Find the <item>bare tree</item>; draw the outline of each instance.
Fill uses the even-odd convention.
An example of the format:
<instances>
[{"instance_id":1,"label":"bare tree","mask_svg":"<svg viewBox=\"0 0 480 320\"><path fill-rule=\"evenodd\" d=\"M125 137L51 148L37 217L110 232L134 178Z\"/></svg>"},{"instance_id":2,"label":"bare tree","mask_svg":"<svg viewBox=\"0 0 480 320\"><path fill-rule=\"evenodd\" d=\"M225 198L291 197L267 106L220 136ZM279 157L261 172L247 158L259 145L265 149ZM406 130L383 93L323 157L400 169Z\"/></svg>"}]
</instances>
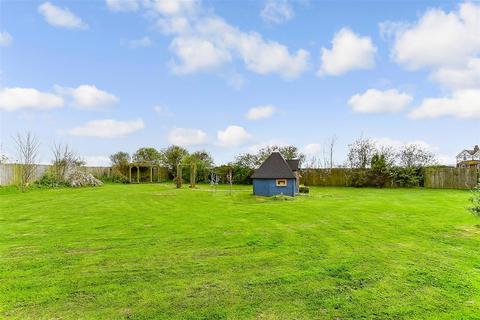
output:
<instances>
[{"instance_id":1,"label":"bare tree","mask_svg":"<svg viewBox=\"0 0 480 320\"><path fill-rule=\"evenodd\" d=\"M77 167L82 165L84 163L67 144L63 145L59 143L60 144L54 144L52 148L53 157L52 164L56 182L58 184L63 182L66 178L70 171Z\"/></svg>"},{"instance_id":2,"label":"bare tree","mask_svg":"<svg viewBox=\"0 0 480 320\"><path fill-rule=\"evenodd\" d=\"M40 144L37 138L31 132L27 132L23 137L19 132L14 139L17 146L18 155L21 166L21 186L22 192L26 192L28 188L30 183L35 176L36 168L36 163L38 159L39 148Z\"/></svg>"},{"instance_id":3,"label":"bare tree","mask_svg":"<svg viewBox=\"0 0 480 320\"><path fill-rule=\"evenodd\" d=\"M327 151L326 149L327 159L325 168L326 167L332 169L334 166L334 159L333 161L334 155L334 151L337 140L337 139L336 135L334 135L327 139L326 145Z\"/></svg>"},{"instance_id":4,"label":"bare tree","mask_svg":"<svg viewBox=\"0 0 480 320\"><path fill-rule=\"evenodd\" d=\"M398 153L398 159L400 166L408 168L420 167L424 167L436 163L436 158L434 154L428 150L416 144L409 144L403 146Z\"/></svg>"}]
</instances>

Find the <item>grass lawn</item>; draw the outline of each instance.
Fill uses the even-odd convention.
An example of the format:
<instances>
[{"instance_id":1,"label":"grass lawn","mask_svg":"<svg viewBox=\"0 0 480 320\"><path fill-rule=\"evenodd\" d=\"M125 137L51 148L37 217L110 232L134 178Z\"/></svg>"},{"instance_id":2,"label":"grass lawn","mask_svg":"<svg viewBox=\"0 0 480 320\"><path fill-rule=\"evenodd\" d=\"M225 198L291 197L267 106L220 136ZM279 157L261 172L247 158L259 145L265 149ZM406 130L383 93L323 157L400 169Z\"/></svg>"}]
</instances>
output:
<instances>
[{"instance_id":1,"label":"grass lawn","mask_svg":"<svg viewBox=\"0 0 480 320\"><path fill-rule=\"evenodd\" d=\"M310 196L300 197L293 201L276 201L254 197L250 193L251 187L240 187L231 195L226 191L210 192L206 185L197 190L175 190L172 185L106 185L101 188L37 190L22 194L10 188L0 189L0 318L13 319L345 319L480 319L480 221L465 211L470 192L453 190L312 188Z\"/></svg>"}]
</instances>

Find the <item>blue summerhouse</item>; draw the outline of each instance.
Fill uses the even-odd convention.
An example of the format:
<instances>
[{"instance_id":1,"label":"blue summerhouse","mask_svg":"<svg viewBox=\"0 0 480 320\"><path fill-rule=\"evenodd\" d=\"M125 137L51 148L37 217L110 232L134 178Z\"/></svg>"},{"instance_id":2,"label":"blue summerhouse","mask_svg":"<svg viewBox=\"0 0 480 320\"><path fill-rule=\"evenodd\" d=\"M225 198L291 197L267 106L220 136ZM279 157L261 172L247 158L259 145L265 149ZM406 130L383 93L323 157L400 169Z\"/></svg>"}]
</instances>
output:
<instances>
[{"instance_id":1,"label":"blue summerhouse","mask_svg":"<svg viewBox=\"0 0 480 320\"><path fill-rule=\"evenodd\" d=\"M285 195L294 197L297 192L298 194L299 182L299 173L298 175L299 160L285 160L279 152L273 152L255 172L252 176L253 182L253 191L254 195L265 196Z\"/></svg>"}]
</instances>

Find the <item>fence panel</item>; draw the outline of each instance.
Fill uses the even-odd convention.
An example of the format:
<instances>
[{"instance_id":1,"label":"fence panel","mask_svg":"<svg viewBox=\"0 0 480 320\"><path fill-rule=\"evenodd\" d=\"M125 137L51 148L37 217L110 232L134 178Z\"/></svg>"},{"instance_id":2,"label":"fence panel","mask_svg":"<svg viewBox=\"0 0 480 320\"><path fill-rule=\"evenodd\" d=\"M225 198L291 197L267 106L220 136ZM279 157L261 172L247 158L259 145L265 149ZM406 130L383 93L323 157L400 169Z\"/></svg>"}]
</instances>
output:
<instances>
[{"instance_id":1,"label":"fence panel","mask_svg":"<svg viewBox=\"0 0 480 320\"><path fill-rule=\"evenodd\" d=\"M463 189L469 189L473 188L477 185L479 177L479 173L478 169L474 168L430 168L425 170L425 187L430 188L440 188Z\"/></svg>"}]
</instances>

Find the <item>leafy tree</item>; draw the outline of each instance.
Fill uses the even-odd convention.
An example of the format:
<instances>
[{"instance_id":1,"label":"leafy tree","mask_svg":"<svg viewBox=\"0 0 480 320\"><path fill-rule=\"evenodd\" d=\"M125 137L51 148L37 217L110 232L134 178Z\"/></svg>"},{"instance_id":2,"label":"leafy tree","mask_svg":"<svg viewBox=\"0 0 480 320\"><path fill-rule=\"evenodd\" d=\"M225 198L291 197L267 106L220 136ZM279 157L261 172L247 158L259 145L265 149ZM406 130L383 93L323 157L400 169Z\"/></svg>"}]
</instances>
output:
<instances>
[{"instance_id":1,"label":"leafy tree","mask_svg":"<svg viewBox=\"0 0 480 320\"><path fill-rule=\"evenodd\" d=\"M371 185L382 188L387 183L390 178L390 168L386 161L385 155L377 153L372 156L371 162L370 177Z\"/></svg>"},{"instance_id":2,"label":"leafy tree","mask_svg":"<svg viewBox=\"0 0 480 320\"><path fill-rule=\"evenodd\" d=\"M235 165L241 167L253 169L259 166L258 159L256 155L248 153L244 153L239 155L235 157L235 162L234 160L233 165Z\"/></svg>"},{"instance_id":3,"label":"leafy tree","mask_svg":"<svg viewBox=\"0 0 480 320\"><path fill-rule=\"evenodd\" d=\"M161 161L160 162L167 167L171 176L176 176L177 165L180 164L185 157L188 156L188 150L176 145L172 145L167 148L163 149L160 153L160 157Z\"/></svg>"},{"instance_id":4,"label":"leafy tree","mask_svg":"<svg viewBox=\"0 0 480 320\"><path fill-rule=\"evenodd\" d=\"M257 166L265 161L269 157L272 152L278 152L287 160L300 159L300 163L301 162L305 161L305 155L301 153L297 147L292 145L284 146L271 145L261 148L256 155Z\"/></svg>"},{"instance_id":5,"label":"leafy tree","mask_svg":"<svg viewBox=\"0 0 480 320\"><path fill-rule=\"evenodd\" d=\"M377 152L375 143L370 139L361 137L356 140L353 143L349 144L349 150L347 158L348 164L351 168L358 168L365 169L371 164L372 156Z\"/></svg>"},{"instance_id":6,"label":"leafy tree","mask_svg":"<svg viewBox=\"0 0 480 320\"><path fill-rule=\"evenodd\" d=\"M185 156L182 160L182 164L186 165L185 166L184 171L185 176L192 175L191 169L195 166L196 171L195 178L199 182L207 182L209 177L210 171L214 164L212 156L206 151L197 151Z\"/></svg>"},{"instance_id":7,"label":"leafy tree","mask_svg":"<svg viewBox=\"0 0 480 320\"><path fill-rule=\"evenodd\" d=\"M120 151L110 155L110 162L111 160L114 176L115 176L119 175L125 177L128 175L128 167L131 160L129 153L121 151Z\"/></svg>"},{"instance_id":8,"label":"leafy tree","mask_svg":"<svg viewBox=\"0 0 480 320\"><path fill-rule=\"evenodd\" d=\"M161 159L161 155L155 148L151 147L144 147L139 149L133 154L132 158L133 162L146 163L152 163L157 164L159 163Z\"/></svg>"}]
</instances>

